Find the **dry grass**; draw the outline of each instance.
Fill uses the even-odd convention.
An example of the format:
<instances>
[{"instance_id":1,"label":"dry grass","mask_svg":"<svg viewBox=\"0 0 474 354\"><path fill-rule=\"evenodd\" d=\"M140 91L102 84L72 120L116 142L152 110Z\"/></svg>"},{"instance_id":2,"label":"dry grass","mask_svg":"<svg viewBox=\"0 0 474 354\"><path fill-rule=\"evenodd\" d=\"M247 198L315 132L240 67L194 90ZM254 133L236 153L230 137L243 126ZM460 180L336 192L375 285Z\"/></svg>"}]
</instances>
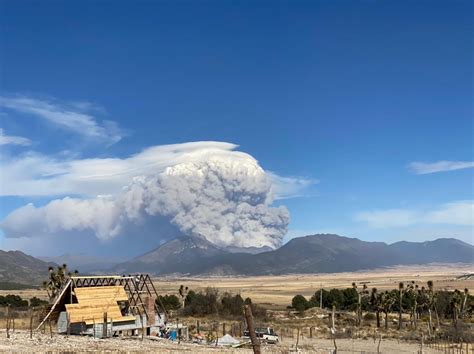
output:
<instances>
[{"instance_id":1,"label":"dry grass","mask_svg":"<svg viewBox=\"0 0 474 354\"><path fill-rule=\"evenodd\" d=\"M428 280L433 280L437 289L451 290L468 288L470 292L474 292L474 280L460 280L455 278L461 275L474 272L473 265L459 264L454 265L402 266L369 271L323 274L243 277L167 277L154 279L154 284L160 294L177 294L180 283L191 289L197 291L213 286L223 292L239 293L244 297L250 297L254 303L262 304L272 308L283 308L290 304L293 296L299 294L309 297L322 286L327 289L334 288L346 288L351 286L352 282L366 282L369 288L375 287L382 290L398 288L398 283L412 281L424 286Z\"/></svg>"}]
</instances>

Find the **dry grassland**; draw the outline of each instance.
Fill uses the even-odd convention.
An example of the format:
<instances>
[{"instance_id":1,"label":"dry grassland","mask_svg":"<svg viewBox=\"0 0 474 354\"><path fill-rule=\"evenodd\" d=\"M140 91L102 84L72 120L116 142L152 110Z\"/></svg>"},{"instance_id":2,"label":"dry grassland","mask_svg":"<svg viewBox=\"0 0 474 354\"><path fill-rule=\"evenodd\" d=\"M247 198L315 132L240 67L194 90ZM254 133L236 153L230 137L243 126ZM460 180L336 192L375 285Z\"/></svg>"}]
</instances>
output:
<instances>
[{"instance_id":1,"label":"dry grassland","mask_svg":"<svg viewBox=\"0 0 474 354\"><path fill-rule=\"evenodd\" d=\"M369 288L375 287L380 290L392 289L397 288L399 282L415 281L419 285L426 285L427 280L434 280L435 289L442 289L451 290L468 288L470 292L474 293L474 280L464 280L456 278L462 275L474 273L474 264L440 265L414 266L403 266L356 272L321 274L270 276L235 277L174 277L154 278L154 284L159 294L178 294L179 285L182 284L195 291L203 290L207 287L214 287L223 292L240 293L242 297L250 297L254 303L265 305L270 308L283 308L290 304L293 296L299 294L309 297L322 286L324 289L350 287L353 281L358 283L365 282Z\"/></svg>"}]
</instances>

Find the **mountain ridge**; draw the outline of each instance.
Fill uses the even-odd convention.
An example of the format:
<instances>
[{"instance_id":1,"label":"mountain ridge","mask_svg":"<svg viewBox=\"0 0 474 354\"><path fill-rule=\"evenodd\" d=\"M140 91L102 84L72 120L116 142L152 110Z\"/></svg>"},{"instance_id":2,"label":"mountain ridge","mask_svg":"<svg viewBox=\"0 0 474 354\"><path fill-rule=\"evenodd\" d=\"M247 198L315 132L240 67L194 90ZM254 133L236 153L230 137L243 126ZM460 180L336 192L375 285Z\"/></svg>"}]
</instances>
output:
<instances>
[{"instance_id":1,"label":"mountain ridge","mask_svg":"<svg viewBox=\"0 0 474 354\"><path fill-rule=\"evenodd\" d=\"M194 237L184 236L174 239L143 255L123 263L112 269L126 272L144 271L157 275L172 274L203 275L278 275L294 273L328 273L371 269L387 266L436 263L474 263L474 246L454 238L443 238L430 241L418 242L402 241L391 244L378 241L363 241L359 239L331 234L316 234L294 238L276 250L262 252L257 254L243 253L232 253L218 247L203 239ZM182 250L178 253L174 252L174 258L170 259L166 251L171 245ZM198 246L203 243L207 245L206 250ZM194 244L194 249L186 246L190 244ZM152 257L159 255L159 260Z\"/></svg>"}]
</instances>

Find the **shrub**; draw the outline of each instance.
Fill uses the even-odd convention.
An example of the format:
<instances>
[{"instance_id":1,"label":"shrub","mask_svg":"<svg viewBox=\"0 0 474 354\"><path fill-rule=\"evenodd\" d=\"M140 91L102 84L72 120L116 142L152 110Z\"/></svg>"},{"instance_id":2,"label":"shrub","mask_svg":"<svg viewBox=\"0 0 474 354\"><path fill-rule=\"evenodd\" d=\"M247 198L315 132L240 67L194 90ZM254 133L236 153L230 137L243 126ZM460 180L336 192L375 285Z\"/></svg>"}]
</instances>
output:
<instances>
[{"instance_id":1,"label":"shrub","mask_svg":"<svg viewBox=\"0 0 474 354\"><path fill-rule=\"evenodd\" d=\"M156 303L158 307L164 307L166 311L167 310L176 310L180 308L181 307L181 303L179 299L176 295L169 295L161 296L161 295L156 299Z\"/></svg>"},{"instance_id":2,"label":"shrub","mask_svg":"<svg viewBox=\"0 0 474 354\"><path fill-rule=\"evenodd\" d=\"M309 303L303 295L296 295L292 300L292 307L297 311L301 312L309 308Z\"/></svg>"}]
</instances>

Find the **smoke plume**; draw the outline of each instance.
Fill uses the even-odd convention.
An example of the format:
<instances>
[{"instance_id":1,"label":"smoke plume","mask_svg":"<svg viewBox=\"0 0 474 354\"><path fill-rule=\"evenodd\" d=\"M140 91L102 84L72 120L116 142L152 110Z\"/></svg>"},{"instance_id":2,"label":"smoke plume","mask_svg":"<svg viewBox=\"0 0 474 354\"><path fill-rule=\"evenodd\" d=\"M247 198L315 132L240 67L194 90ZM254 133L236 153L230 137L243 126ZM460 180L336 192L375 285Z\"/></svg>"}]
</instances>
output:
<instances>
[{"instance_id":1,"label":"smoke plume","mask_svg":"<svg viewBox=\"0 0 474 354\"><path fill-rule=\"evenodd\" d=\"M289 224L289 213L285 207L271 207L274 198L272 180L251 156L242 152L206 149L194 151L181 158L179 162L146 174L134 177L127 187L115 195L85 199L67 197L54 200L43 206L39 207L29 204L14 211L2 221L1 227L7 237L24 237L81 232L92 233L99 239L105 241L113 240L125 232L128 225L149 225L153 219L165 220L184 234L203 237L219 246L256 247L268 246L274 248L279 246ZM155 236L159 238L160 232L156 229Z\"/></svg>"}]
</instances>

